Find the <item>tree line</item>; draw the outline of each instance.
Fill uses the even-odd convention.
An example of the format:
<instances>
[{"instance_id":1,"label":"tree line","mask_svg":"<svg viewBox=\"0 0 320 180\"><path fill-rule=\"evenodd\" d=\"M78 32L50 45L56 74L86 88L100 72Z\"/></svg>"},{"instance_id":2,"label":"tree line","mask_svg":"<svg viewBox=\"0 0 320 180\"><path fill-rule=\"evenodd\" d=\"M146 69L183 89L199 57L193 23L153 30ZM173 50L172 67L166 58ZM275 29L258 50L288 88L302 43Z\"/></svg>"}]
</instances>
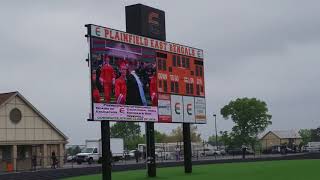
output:
<instances>
[{"instance_id":1,"label":"tree line","mask_svg":"<svg viewBox=\"0 0 320 180\"><path fill-rule=\"evenodd\" d=\"M212 145L223 145L229 148L238 148L244 145L248 146L254 149L259 143L258 135L265 131L268 126L272 124L272 116L269 112L266 102L263 101L256 98L249 98L246 97L242 98L237 98L236 100L232 100L220 109L220 113L224 119L233 121L234 125L231 131L220 131L216 143L216 138L214 135L209 137L207 142ZM111 138L124 138L124 147L129 150L137 148L137 144L145 144L145 135L141 133L141 128L138 123L132 122L116 122L111 128ZM182 126L178 126L177 128L172 130L168 135L155 130L155 143L183 142ZM320 141L320 127L315 129L303 129L299 131L299 133L303 141L301 146L306 144L311 141ZM197 132L197 125L191 125L191 136L192 142L204 142L201 138L201 134Z\"/></svg>"},{"instance_id":2,"label":"tree line","mask_svg":"<svg viewBox=\"0 0 320 180\"><path fill-rule=\"evenodd\" d=\"M110 130L110 134L111 138L123 138L124 142L124 145L125 149L131 150L137 148L138 143L139 144L144 144L145 142L145 135L141 133L141 128L139 124L134 122L117 122L112 126ZM176 127L178 128L172 130L170 134L168 134L162 133L156 130L154 135L155 137L155 142L158 143L162 143L167 142L165 143L174 142L179 142L183 141L183 137L182 130L181 126ZM197 133L197 126L193 125L191 127L191 138L192 142L200 142L201 138L199 133Z\"/></svg>"}]
</instances>

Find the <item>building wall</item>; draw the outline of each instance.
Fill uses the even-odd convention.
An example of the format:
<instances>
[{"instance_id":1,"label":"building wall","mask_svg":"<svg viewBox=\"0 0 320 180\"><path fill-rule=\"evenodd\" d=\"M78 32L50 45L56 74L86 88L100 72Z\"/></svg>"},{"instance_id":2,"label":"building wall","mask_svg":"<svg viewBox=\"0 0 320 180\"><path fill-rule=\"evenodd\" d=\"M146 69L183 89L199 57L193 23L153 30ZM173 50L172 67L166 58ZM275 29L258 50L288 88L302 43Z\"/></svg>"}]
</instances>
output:
<instances>
[{"instance_id":1,"label":"building wall","mask_svg":"<svg viewBox=\"0 0 320 180\"><path fill-rule=\"evenodd\" d=\"M43 119L17 96L8 103L0 107L0 145L2 141L3 142L28 141L64 141L63 137L59 134ZM15 124L10 120L9 115L10 111L14 108L18 108L22 113L22 118L19 123Z\"/></svg>"},{"instance_id":2,"label":"building wall","mask_svg":"<svg viewBox=\"0 0 320 180\"><path fill-rule=\"evenodd\" d=\"M290 139L281 139L277 136L271 132L270 132L261 139L260 140L261 146L262 144L262 149L268 149L272 147L272 146L284 144L289 144ZM302 139L300 138L294 138L296 139L292 139L292 141L295 145L299 145L302 141Z\"/></svg>"},{"instance_id":3,"label":"building wall","mask_svg":"<svg viewBox=\"0 0 320 180\"><path fill-rule=\"evenodd\" d=\"M280 139L279 137L270 132L268 134L264 136L265 137L260 140L262 147L262 149L268 149L275 145L280 145L281 140Z\"/></svg>"}]
</instances>

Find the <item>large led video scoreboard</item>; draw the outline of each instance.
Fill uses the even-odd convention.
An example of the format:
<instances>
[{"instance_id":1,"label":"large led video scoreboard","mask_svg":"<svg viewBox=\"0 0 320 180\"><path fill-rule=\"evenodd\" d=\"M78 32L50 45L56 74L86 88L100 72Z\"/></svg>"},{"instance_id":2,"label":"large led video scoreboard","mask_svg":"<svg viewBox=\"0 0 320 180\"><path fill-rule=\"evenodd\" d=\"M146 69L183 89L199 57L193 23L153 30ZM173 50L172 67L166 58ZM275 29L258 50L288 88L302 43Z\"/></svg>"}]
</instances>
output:
<instances>
[{"instance_id":1,"label":"large led video scoreboard","mask_svg":"<svg viewBox=\"0 0 320 180\"><path fill-rule=\"evenodd\" d=\"M178 44L136 35L105 27L90 24L86 25L88 29L88 35L90 51L90 67L91 97L92 107L91 119L98 121L104 120L115 121L159 122L168 123L206 123L206 107L204 77L204 71L203 50Z\"/></svg>"}]
</instances>

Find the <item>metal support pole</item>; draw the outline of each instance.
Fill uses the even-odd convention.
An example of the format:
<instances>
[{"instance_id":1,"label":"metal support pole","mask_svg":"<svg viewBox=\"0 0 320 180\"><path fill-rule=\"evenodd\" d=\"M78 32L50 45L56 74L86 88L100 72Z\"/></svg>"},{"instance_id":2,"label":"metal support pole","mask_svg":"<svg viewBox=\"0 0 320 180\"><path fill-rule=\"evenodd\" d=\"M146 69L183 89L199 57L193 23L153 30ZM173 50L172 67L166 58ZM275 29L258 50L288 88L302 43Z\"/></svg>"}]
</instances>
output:
<instances>
[{"instance_id":1,"label":"metal support pole","mask_svg":"<svg viewBox=\"0 0 320 180\"><path fill-rule=\"evenodd\" d=\"M219 150L218 145L218 138L217 140L218 136L217 131L216 118L216 114L213 115L215 119L215 135L216 133L215 138L215 143L217 150Z\"/></svg>"},{"instance_id":2,"label":"metal support pole","mask_svg":"<svg viewBox=\"0 0 320 180\"><path fill-rule=\"evenodd\" d=\"M185 173L192 173L192 158L191 141L190 128L190 124L188 123L183 123L183 132L184 150L184 163Z\"/></svg>"},{"instance_id":3,"label":"metal support pole","mask_svg":"<svg viewBox=\"0 0 320 180\"><path fill-rule=\"evenodd\" d=\"M110 148L110 125L109 121L102 121L101 124L101 132L102 150L102 180L109 180L113 179L111 177L112 170L111 161L112 156Z\"/></svg>"},{"instance_id":4,"label":"metal support pole","mask_svg":"<svg viewBox=\"0 0 320 180\"><path fill-rule=\"evenodd\" d=\"M154 132L154 122L146 122L146 135L147 153L147 171L148 177L155 177L156 175L156 168L155 153L155 149Z\"/></svg>"}]
</instances>

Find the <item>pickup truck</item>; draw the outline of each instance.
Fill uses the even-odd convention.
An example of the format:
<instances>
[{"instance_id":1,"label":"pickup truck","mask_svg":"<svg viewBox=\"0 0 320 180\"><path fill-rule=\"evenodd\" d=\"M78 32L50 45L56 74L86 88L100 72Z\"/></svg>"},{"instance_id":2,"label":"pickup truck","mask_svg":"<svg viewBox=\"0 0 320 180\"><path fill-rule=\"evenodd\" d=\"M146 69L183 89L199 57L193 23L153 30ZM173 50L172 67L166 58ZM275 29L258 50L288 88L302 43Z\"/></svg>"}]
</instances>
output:
<instances>
[{"instance_id":1,"label":"pickup truck","mask_svg":"<svg viewBox=\"0 0 320 180\"><path fill-rule=\"evenodd\" d=\"M80 154L79 152L76 156L76 161L79 165L80 164L83 162L88 162L88 164L92 164L94 162L99 162L102 156L102 147L101 140L86 140L86 145L84 149L83 148ZM111 138L110 141L111 151L113 160L116 161L122 159L124 155L123 143L123 139L121 138Z\"/></svg>"}]
</instances>

